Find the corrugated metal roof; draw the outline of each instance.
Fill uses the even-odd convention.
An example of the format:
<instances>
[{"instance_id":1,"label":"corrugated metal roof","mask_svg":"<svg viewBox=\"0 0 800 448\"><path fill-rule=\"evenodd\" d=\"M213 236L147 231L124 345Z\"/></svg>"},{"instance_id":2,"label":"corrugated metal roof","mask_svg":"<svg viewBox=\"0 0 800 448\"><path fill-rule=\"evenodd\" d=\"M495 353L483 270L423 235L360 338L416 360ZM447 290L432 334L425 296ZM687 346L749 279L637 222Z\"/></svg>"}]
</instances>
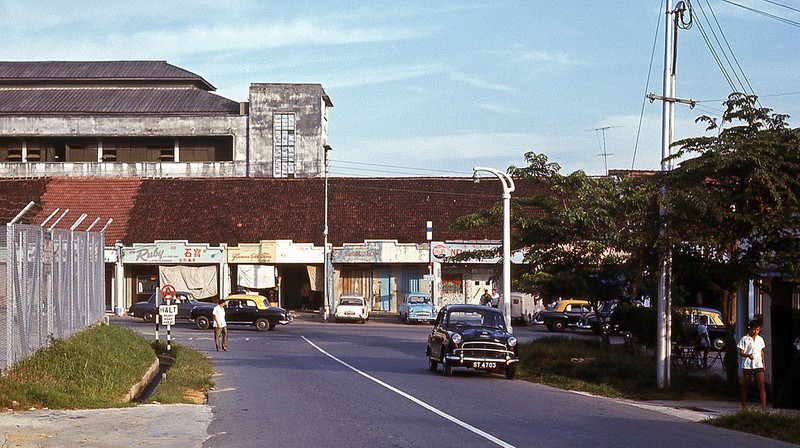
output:
<instances>
[{"instance_id":1,"label":"corrugated metal roof","mask_svg":"<svg viewBox=\"0 0 800 448\"><path fill-rule=\"evenodd\" d=\"M0 84L74 82L86 83L87 81L102 82L145 81L149 82L182 81L189 83L205 90L216 90L213 86L201 77L191 72L169 64L165 61L46 61L14 62L0 61Z\"/></svg>"},{"instance_id":2,"label":"corrugated metal roof","mask_svg":"<svg viewBox=\"0 0 800 448\"><path fill-rule=\"evenodd\" d=\"M194 87L176 88L72 88L34 89L26 88L0 89L0 114L90 114L95 113L146 114L177 114L182 113L205 114L239 114L239 103Z\"/></svg>"}]
</instances>

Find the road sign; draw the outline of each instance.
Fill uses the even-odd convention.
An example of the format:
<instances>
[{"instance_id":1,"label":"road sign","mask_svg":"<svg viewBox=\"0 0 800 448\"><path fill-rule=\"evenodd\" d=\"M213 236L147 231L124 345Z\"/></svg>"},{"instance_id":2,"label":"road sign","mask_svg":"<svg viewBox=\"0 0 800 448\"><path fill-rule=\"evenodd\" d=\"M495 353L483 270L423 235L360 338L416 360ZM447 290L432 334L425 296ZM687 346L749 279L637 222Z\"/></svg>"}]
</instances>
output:
<instances>
[{"instance_id":1,"label":"road sign","mask_svg":"<svg viewBox=\"0 0 800 448\"><path fill-rule=\"evenodd\" d=\"M162 299L167 300L169 301L174 299L176 296L176 291L175 287L169 284L162 286L160 293L161 291L161 295Z\"/></svg>"},{"instance_id":2,"label":"road sign","mask_svg":"<svg viewBox=\"0 0 800 448\"><path fill-rule=\"evenodd\" d=\"M176 321L176 315L174 314L162 314L161 317L161 323L164 325L168 326L175 325Z\"/></svg>"},{"instance_id":3,"label":"road sign","mask_svg":"<svg viewBox=\"0 0 800 448\"><path fill-rule=\"evenodd\" d=\"M163 316L170 315L175 316L178 312L178 305L160 305L159 308L159 314Z\"/></svg>"}]
</instances>

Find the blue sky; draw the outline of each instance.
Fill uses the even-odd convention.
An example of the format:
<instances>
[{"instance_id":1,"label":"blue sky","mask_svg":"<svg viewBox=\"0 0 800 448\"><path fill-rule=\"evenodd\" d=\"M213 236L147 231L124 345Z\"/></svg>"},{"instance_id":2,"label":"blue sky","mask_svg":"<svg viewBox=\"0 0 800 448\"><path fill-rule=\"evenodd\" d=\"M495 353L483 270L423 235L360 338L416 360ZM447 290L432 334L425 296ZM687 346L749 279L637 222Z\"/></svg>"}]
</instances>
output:
<instances>
[{"instance_id":1,"label":"blue sky","mask_svg":"<svg viewBox=\"0 0 800 448\"><path fill-rule=\"evenodd\" d=\"M12 61L39 60L162 60L199 74L217 87L219 95L246 102L250 82L321 83L335 104L330 113L331 174L335 176L407 176L471 175L473 165L504 169L511 165L523 166L526 151L544 153L567 173L579 170L602 175L608 169L660 169L661 105L643 100L647 92L662 94L664 38L663 1L624 0L620 2L576 1L294 1L155 1L119 2L97 1L0 1L0 27L4 30L0 59ZM704 129L693 121L698 115L721 115L723 101L732 90L705 42L701 29L727 49L761 103L777 112L800 116L800 75L797 46L800 35L800 0L695 0L695 25L678 33L677 97L700 100L698 107L676 106L676 137L703 135ZM790 20L787 24L748 10L742 6Z\"/></svg>"}]
</instances>

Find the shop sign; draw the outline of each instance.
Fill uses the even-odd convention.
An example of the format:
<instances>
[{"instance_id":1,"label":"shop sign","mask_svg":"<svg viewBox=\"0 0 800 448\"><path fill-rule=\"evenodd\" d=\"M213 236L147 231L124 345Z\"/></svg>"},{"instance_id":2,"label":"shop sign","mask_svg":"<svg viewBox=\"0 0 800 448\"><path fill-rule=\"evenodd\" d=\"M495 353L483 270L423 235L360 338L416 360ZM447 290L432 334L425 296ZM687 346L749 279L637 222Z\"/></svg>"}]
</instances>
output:
<instances>
[{"instance_id":1,"label":"shop sign","mask_svg":"<svg viewBox=\"0 0 800 448\"><path fill-rule=\"evenodd\" d=\"M243 243L236 247L228 247L226 251L228 263L259 264L266 264L275 263L277 258L276 255L276 241L263 241L259 243Z\"/></svg>"},{"instance_id":2,"label":"shop sign","mask_svg":"<svg viewBox=\"0 0 800 448\"><path fill-rule=\"evenodd\" d=\"M370 243L346 245L340 248L334 248L332 255L332 262L337 263L374 263L382 261L383 246L381 242L368 242Z\"/></svg>"},{"instance_id":3,"label":"shop sign","mask_svg":"<svg viewBox=\"0 0 800 448\"><path fill-rule=\"evenodd\" d=\"M431 259L443 262L448 262L450 258L460 255L466 252L483 251L493 254L493 257L483 258L473 258L462 260L459 262L470 263L488 263L492 264L500 261L502 246L499 244L473 243L434 242L431 245ZM512 263L523 263L523 254L519 251L512 253L511 259Z\"/></svg>"},{"instance_id":4,"label":"shop sign","mask_svg":"<svg viewBox=\"0 0 800 448\"><path fill-rule=\"evenodd\" d=\"M156 241L155 243L149 244L134 244L133 247L126 247L121 249L122 259L122 263L176 264L201 263L220 263L222 260L221 248L212 248L205 244L191 244L186 241Z\"/></svg>"}]
</instances>

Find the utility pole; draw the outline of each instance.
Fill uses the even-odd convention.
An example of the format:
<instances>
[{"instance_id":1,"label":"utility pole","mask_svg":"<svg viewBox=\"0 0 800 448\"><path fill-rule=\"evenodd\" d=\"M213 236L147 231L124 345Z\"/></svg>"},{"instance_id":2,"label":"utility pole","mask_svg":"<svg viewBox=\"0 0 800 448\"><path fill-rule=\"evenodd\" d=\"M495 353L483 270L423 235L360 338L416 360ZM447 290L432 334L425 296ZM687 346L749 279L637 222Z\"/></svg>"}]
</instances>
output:
<instances>
[{"instance_id":1,"label":"utility pole","mask_svg":"<svg viewBox=\"0 0 800 448\"><path fill-rule=\"evenodd\" d=\"M660 249L658 289L656 363L657 386L660 390L670 385L671 344L671 249L666 224L666 201L667 193L666 186L662 185L659 211L661 244ZM671 156L671 148L674 132L674 103L679 102L694 105L694 101L675 99L675 90L677 47L677 30L680 23L688 25L683 16L690 7L683 1L679 1L673 10L672 0L666 1L665 51L663 89L663 97L651 94L647 96L652 102L657 99L662 101L662 127L661 172L665 173L672 170L672 162L667 158Z\"/></svg>"}]
</instances>

